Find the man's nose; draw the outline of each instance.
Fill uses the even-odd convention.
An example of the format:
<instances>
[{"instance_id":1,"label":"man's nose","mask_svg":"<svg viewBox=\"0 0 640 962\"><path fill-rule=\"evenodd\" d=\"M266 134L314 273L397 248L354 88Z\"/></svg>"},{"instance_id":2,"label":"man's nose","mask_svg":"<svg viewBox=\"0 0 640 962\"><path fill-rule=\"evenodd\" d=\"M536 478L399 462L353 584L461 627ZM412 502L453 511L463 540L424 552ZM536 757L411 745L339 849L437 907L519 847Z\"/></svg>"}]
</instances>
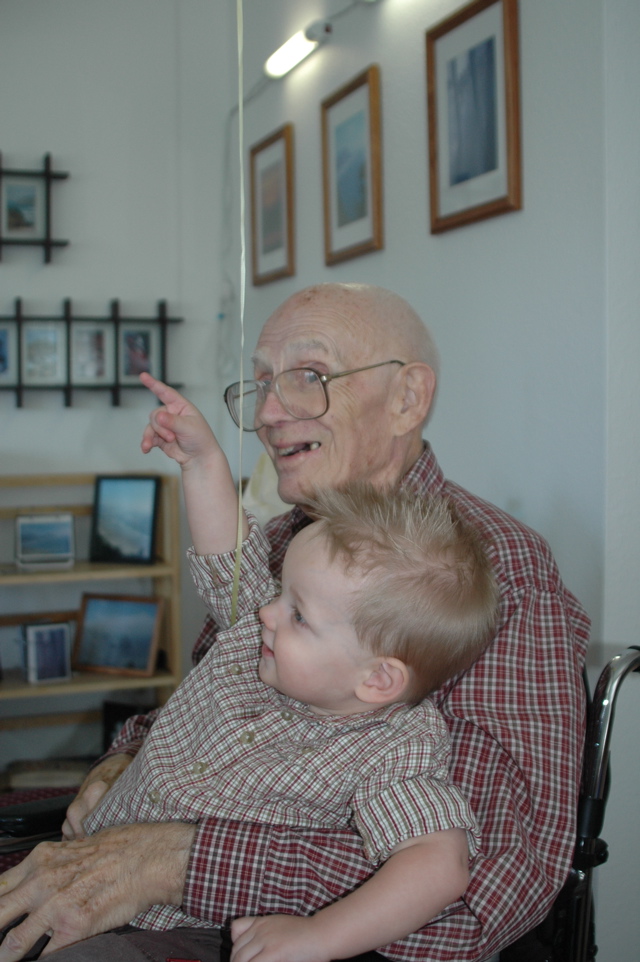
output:
<instances>
[{"instance_id":1,"label":"man's nose","mask_svg":"<svg viewBox=\"0 0 640 962\"><path fill-rule=\"evenodd\" d=\"M287 412L276 392L275 388L271 385L261 406L257 413L257 419L260 425L273 425L284 420L293 420L292 416Z\"/></svg>"}]
</instances>

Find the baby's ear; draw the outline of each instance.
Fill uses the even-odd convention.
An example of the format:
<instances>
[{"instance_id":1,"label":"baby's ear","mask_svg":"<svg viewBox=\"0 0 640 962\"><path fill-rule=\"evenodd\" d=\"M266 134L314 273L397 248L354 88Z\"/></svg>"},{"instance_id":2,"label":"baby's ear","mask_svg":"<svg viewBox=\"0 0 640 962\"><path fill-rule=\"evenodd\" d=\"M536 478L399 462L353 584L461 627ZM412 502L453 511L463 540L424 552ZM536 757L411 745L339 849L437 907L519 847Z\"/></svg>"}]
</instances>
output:
<instances>
[{"instance_id":1,"label":"baby's ear","mask_svg":"<svg viewBox=\"0 0 640 962\"><path fill-rule=\"evenodd\" d=\"M392 657L387 658L379 657L370 665L367 673L356 689L355 693L360 700L368 704L377 705L384 705L394 703L402 700L409 686L411 678L408 666L398 658Z\"/></svg>"}]
</instances>

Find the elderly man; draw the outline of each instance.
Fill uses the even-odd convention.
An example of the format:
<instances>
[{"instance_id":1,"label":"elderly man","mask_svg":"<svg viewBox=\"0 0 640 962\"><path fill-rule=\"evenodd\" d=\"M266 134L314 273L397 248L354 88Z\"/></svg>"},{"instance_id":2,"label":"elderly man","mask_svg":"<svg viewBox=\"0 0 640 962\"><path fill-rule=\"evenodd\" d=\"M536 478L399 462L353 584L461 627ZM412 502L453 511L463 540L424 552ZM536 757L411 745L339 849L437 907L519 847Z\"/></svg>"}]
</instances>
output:
<instances>
[{"instance_id":1,"label":"elderly man","mask_svg":"<svg viewBox=\"0 0 640 962\"><path fill-rule=\"evenodd\" d=\"M265 324L254 357L254 382L245 382L242 409L236 384L225 393L230 412L247 431L256 429L278 472L280 498L296 507L266 526L272 546L271 571L279 574L286 545L307 520L303 508L314 486L364 478L378 485L400 482L417 494L446 494L489 543L501 593L499 629L487 652L470 670L444 686L434 698L448 721L453 741L453 779L468 796L482 829L482 854L474 861L466 895L417 934L380 950L381 956L405 961L484 960L534 926L544 916L567 873L572 856L584 713L581 678L589 627L585 612L563 585L546 542L523 525L445 479L422 433L436 389L437 356L428 331L410 306L397 295L373 286L326 284L294 294ZM28 912L0 949L0 962L16 961L45 932L52 933L49 950L130 922L143 930L174 930L155 935L157 957L146 942L139 958L167 959L174 943L169 940L183 925L198 933L211 926L226 927L234 917L278 913L309 914L362 882L371 873L357 837L348 833L308 832L215 820L204 814L197 826L176 822L108 828L82 839L82 821L138 751L154 715L132 718L106 758L91 772L65 822L66 842L39 848L0 880L0 926ZM199 413L169 388L162 416L168 420ZM92 951L79 957L64 949L59 958L102 959L100 940L154 936L146 931L129 936L103 936L86 944ZM200 659L215 640L215 624L207 620L193 656Z\"/></svg>"}]
</instances>

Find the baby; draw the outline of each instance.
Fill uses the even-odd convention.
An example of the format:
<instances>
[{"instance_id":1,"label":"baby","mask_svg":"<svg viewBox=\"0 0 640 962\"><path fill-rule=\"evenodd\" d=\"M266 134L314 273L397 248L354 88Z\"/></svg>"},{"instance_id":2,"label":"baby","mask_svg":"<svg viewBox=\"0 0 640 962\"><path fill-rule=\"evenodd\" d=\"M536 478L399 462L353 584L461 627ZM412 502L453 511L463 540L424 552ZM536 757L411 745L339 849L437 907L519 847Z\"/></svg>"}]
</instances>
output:
<instances>
[{"instance_id":1,"label":"baby","mask_svg":"<svg viewBox=\"0 0 640 962\"><path fill-rule=\"evenodd\" d=\"M188 555L198 590L221 628L216 643L163 708L137 756L84 825L87 831L134 821L198 821L206 815L292 826L358 830L373 873L360 887L312 914L243 918L232 921L233 962L258 958L305 959L313 946L313 959L341 959L387 945L417 930L465 892L469 860L477 851L477 826L465 800L448 778L449 743L446 725L427 694L474 662L493 635L497 598L492 569L475 534L442 499L421 501L406 493L377 491L363 484L320 494L307 507L312 522L295 536L285 556L281 589L269 575L269 546L256 520L239 512L237 494L225 456L200 413L189 404L181 410L160 408L153 412L141 446L146 452L156 445L181 464L186 507L194 545ZM152 908L131 923L143 927L163 925L205 925L177 908ZM144 374L143 380L167 406L176 392ZM235 552L237 521L242 529L242 551Z\"/></svg>"}]
</instances>

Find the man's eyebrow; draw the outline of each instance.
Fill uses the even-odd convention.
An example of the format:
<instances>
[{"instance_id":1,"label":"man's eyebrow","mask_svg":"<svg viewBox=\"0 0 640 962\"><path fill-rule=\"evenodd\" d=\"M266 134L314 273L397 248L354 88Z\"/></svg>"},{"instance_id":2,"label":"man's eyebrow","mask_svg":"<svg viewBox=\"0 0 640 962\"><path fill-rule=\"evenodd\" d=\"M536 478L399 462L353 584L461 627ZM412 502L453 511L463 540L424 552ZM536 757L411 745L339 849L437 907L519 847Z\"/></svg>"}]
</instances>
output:
<instances>
[{"instance_id":1,"label":"man's eyebrow","mask_svg":"<svg viewBox=\"0 0 640 962\"><path fill-rule=\"evenodd\" d=\"M325 343L319 340L313 339L306 339L302 340L288 342L286 347L287 351L302 352L312 350L319 351L327 355L331 353ZM252 364L259 363L266 364L267 362L261 351L257 350L251 357Z\"/></svg>"}]
</instances>

